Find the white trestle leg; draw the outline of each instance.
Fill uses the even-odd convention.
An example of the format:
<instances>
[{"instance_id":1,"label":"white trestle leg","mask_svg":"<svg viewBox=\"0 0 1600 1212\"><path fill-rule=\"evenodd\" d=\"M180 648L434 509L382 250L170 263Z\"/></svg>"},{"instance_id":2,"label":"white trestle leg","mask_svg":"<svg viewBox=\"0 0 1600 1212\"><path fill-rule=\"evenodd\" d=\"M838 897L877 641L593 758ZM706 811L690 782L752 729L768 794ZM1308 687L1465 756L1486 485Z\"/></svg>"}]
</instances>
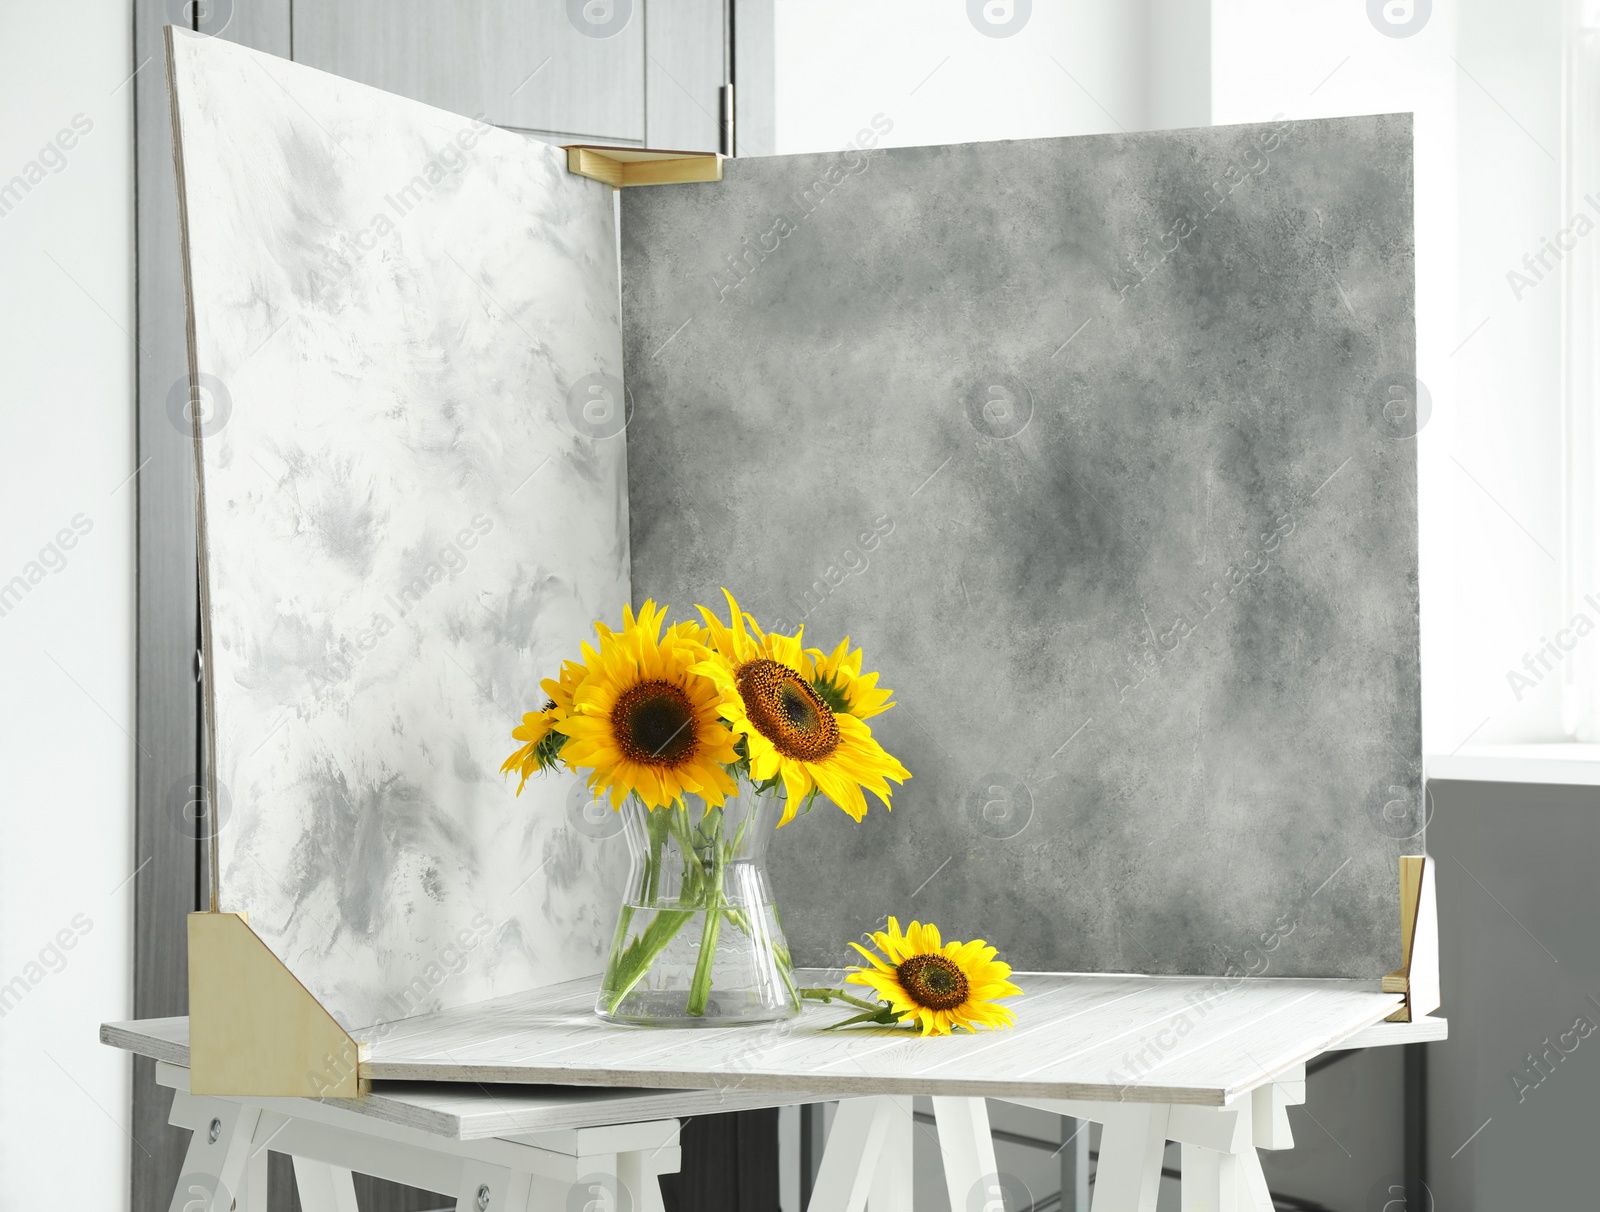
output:
<instances>
[{"instance_id":1,"label":"white trestle leg","mask_svg":"<svg viewBox=\"0 0 1600 1212\"><path fill-rule=\"evenodd\" d=\"M302 1212L358 1212L351 1171L325 1162L297 1156L292 1158L296 1186Z\"/></svg>"},{"instance_id":2,"label":"white trestle leg","mask_svg":"<svg viewBox=\"0 0 1600 1212\"><path fill-rule=\"evenodd\" d=\"M914 1106L911 1096L895 1096L882 1099L893 1108L887 1119L884 1137L872 1178L868 1203L869 1212L913 1212L913 1184Z\"/></svg>"},{"instance_id":3,"label":"white trestle leg","mask_svg":"<svg viewBox=\"0 0 1600 1212\"><path fill-rule=\"evenodd\" d=\"M1182 1212L1272 1212L1273 1206L1257 1149L1289 1149L1293 1144L1286 1108L1305 1102L1304 1067L1296 1067L1275 1081L1262 1086L1220 1110L1187 1107L1182 1111L1191 1129L1173 1138L1182 1140ZM1217 1134L1219 1126L1227 1126L1227 1131Z\"/></svg>"},{"instance_id":4,"label":"white trestle leg","mask_svg":"<svg viewBox=\"0 0 1600 1212\"><path fill-rule=\"evenodd\" d=\"M903 1117L899 1099L887 1097L864 1097L841 1100L838 1104L807 1212L862 1212L873 1189L874 1176L893 1122Z\"/></svg>"},{"instance_id":5,"label":"white trestle leg","mask_svg":"<svg viewBox=\"0 0 1600 1212\"><path fill-rule=\"evenodd\" d=\"M264 1110L258 1118L245 1165L242 1191L236 1193L238 1212L267 1212L269 1146L272 1139L287 1123L284 1116Z\"/></svg>"},{"instance_id":6,"label":"white trestle leg","mask_svg":"<svg viewBox=\"0 0 1600 1212\"><path fill-rule=\"evenodd\" d=\"M185 1070L164 1064L156 1069L159 1083L175 1087L170 1123L192 1131L184 1172L170 1205L170 1212L266 1212L268 1150L291 1157L300 1206L307 1212L358 1212L352 1176L358 1172L453 1196L458 1212L663 1212L660 1177L680 1169L679 1120L648 1120L493 1137L451 1138L376 1119L332 1102L283 1098L254 1099L189 1095ZM893 1118L910 1118L910 1100L864 1100L876 1131L869 1131L869 1165L874 1165ZM861 1212L871 1171L863 1177L852 1212ZM910 1204L882 1203L887 1212L909 1212ZM884 1168L891 1175L902 1165L897 1159ZM886 1177L883 1201L894 1186Z\"/></svg>"},{"instance_id":7,"label":"white trestle leg","mask_svg":"<svg viewBox=\"0 0 1600 1212\"><path fill-rule=\"evenodd\" d=\"M1090 1212L1155 1212L1159 1190L1170 1108L1163 1104L1107 1104L1101 1116L1102 1132Z\"/></svg>"},{"instance_id":8,"label":"white trestle leg","mask_svg":"<svg viewBox=\"0 0 1600 1212\"><path fill-rule=\"evenodd\" d=\"M1305 1102L1304 1066L1297 1066L1268 1083L1236 1098L1224 1108L1177 1104L1014 1099L1017 1104L1102 1124L1102 1136L1091 1207L1092 1212L1155 1212L1166 1141L1182 1144L1182 1212L1272 1212L1273 1207L1257 1149L1289 1149L1293 1143L1286 1107Z\"/></svg>"},{"instance_id":9,"label":"white trestle leg","mask_svg":"<svg viewBox=\"0 0 1600 1212\"><path fill-rule=\"evenodd\" d=\"M1220 1153L1200 1146L1184 1144L1182 1148L1182 1212L1273 1212L1273 1205L1256 1150L1252 1146L1237 1154Z\"/></svg>"},{"instance_id":10,"label":"white trestle leg","mask_svg":"<svg viewBox=\"0 0 1600 1212\"><path fill-rule=\"evenodd\" d=\"M517 1171L475 1160L466 1160L462 1166L457 1190L456 1212L522 1212L530 1206L530 1190L536 1180L527 1172ZM606 1202L606 1196L599 1196L594 1203L573 1199L573 1185L564 1183L557 1184L561 1201L555 1207L583 1209L593 1207L598 1212L620 1211L624 1206L616 1196L615 1164L602 1172L610 1182L611 1202Z\"/></svg>"},{"instance_id":11,"label":"white trestle leg","mask_svg":"<svg viewBox=\"0 0 1600 1212\"><path fill-rule=\"evenodd\" d=\"M186 1155L183 1170L169 1206L171 1212L230 1212L236 1199L241 1210L247 1203L246 1172L260 1109L216 1099L201 1099L196 1110L196 1121ZM266 1212L264 1203L249 1212Z\"/></svg>"},{"instance_id":12,"label":"white trestle leg","mask_svg":"<svg viewBox=\"0 0 1600 1212\"><path fill-rule=\"evenodd\" d=\"M660 1186L660 1178L663 1173L676 1173L679 1168L679 1149L675 1146L668 1150L633 1151L618 1154L617 1167L619 1189L633 1193L636 1199L631 1212L666 1212Z\"/></svg>"},{"instance_id":13,"label":"white trestle leg","mask_svg":"<svg viewBox=\"0 0 1600 1212\"><path fill-rule=\"evenodd\" d=\"M1240 1130L1236 1115L1221 1117L1213 1109L1172 1106L1158 1103L1129 1103L1058 1100L1007 1099L1021 1105L1098 1123L1102 1126L1098 1161L1090 1206L1093 1212L1156 1212L1165 1142L1197 1132L1208 1144L1226 1148L1242 1130L1248 1140L1248 1121ZM1003 1207L998 1186L984 1202L971 1202L974 1182L972 1164L956 1157L959 1173L952 1169L952 1146L946 1139L963 1146L974 1134L970 1128L951 1136L942 1117L939 1125L952 1208ZM995 1176L994 1156L985 1113L982 1125L985 1154L980 1173ZM951 1100L947 1103L976 1103L982 1108L981 1100Z\"/></svg>"},{"instance_id":14,"label":"white trestle leg","mask_svg":"<svg viewBox=\"0 0 1600 1212\"><path fill-rule=\"evenodd\" d=\"M967 1212L972 1208L1002 1208L998 1173L986 1103L982 1098L934 1096L932 1100L936 1120L950 1206L956 1212Z\"/></svg>"}]
</instances>

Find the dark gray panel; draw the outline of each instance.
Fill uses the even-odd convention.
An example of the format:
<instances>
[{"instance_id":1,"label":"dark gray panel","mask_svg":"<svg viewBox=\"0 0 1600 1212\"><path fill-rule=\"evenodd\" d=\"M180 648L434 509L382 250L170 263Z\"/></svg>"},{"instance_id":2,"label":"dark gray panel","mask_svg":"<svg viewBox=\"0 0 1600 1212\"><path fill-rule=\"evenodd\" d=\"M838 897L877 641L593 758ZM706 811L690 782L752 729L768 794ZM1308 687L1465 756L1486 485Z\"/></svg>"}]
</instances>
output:
<instances>
[{"instance_id":1,"label":"dark gray panel","mask_svg":"<svg viewBox=\"0 0 1600 1212\"><path fill-rule=\"evenodd\" d=\"M1281 1198L1276 1206L1347 1209L1351 1212L1380 1212L1388 1203L1390 1212L1429 1212L1427 1203L1392 1203L1391 1186L1403 1186L1403 1047L1379 1047L1356 1051L1327 1053L1312 1064L1305 1105L1288 1108L1295 1147L1285 1150L1262 1150L1259 1155L1271 1192L1304 1202L1295 1205ZM1438 1204L1439 1212L1456 1205Z\"/></svg>"},{"instance_id":2,"label":"dark gray panel","mask_svg":"<svg viewBox=\"0 0 1600 1212\"><path fill-rule=\"evenodd\" d=\"M1593 926L1600 917L1600 885L1593 875L1600 842L1600 788L1432 781L1428 784L1433 816L1428 832L1429 851L1437 861L1443 1013L1450 1021L1450 1040L1428 1046L1430 1187L1437 1207L1477 1212L1510 1208L1574 1208L1594 1205L1593 1133L1595 1092L1600 1073L1600 947Z\"/></svg>"},{"instance_id":3,"label":"dark gray panel","mask_svg":"<svg viewBox=\"0 0 1600 1212\"><path fill-rule=\"evenodd\" d=\"M292 48L292 23L291 0L201 0L197 3L190 1L182 10L196 14L194 27L197 31L282 57L290 57Z\"/></svg>"},{"instance_id":4,"label":"dark gray panel","mask_svg":"<svg viewBox=\"0 0 1600 1212\"><path fill-rule=\"evenodd\" d=\"M295 61L495 124L596 139L642 141L645 129L643 0L543 0L533 4L511 0L462 0L442 5L429 0L321 0L295 6L294 56Z\"/></svg>"},{"instance_id":5,"label":"dark gray panel","mask_svg":"<svg viewBox=\"0 0 1600 1212\"><path fill-rule=\"evenodd\" d=\"M197 839L203 823L194 819L198 808L197 617L192 452L184 410L188 397L183 288L162 30L175 19L196 20L202 31L285 56L289 51L290 0L254 0L250 3L185 5L158 0L138 0L134 7L137 284L138 337L138 526L136 828L134 1011L139 1018L182 1014L187 1010L186 914L198 906ZM180 1172L189 1133L167 1125L172 1093L154 1085L152 1062L134 1061L131 1197L133 1212L166 1212Z\"/></svg>"},{"instance_id":6,"label":"dark gray panel","mask_svg":"<svg viewBox=\"0 0 1600 1212\"><path fill-rule=\"evenodd\" d=\"M182 1014L187 1010L185 915L196 907L196 832L184 816L197 780L196 589L192 456L181 413L187 394L184 306L162 33L176 6L157 0L138 0L134 7L134 94L136 175L138 466L136 793L134 912L134 1013L141 1018ZM134 1062L130 1201L133 1212L166 1212L178 1178L189 1134L166 1124L172 1093L154 1085L152 1062ZM177 392L178 421L167 406Z\"/></svg>"},{"instance_id":7,"label":"dark gray panel","mask_svg":"<svg viewBox=\"0 0 1600 1212\"><path fill-rule=\"evenodd\" d=\"M1398 965L1396 867L1420 789L1415 447L1389 389L1414 371L1410 118L1388 117L732 161L722 184L623 191L625 359L636 412L629 434L634 592L684 607L730 585L765 624L828 647L848 631L900 698L875 732L915 772L895 806L857 826L831 808L799 822L775 845L775 877L798 960L840 963L845 942L890 913L936 919L952 937L988 936L1021 968L1374 977Z\"/></svg>"}]
</instances>

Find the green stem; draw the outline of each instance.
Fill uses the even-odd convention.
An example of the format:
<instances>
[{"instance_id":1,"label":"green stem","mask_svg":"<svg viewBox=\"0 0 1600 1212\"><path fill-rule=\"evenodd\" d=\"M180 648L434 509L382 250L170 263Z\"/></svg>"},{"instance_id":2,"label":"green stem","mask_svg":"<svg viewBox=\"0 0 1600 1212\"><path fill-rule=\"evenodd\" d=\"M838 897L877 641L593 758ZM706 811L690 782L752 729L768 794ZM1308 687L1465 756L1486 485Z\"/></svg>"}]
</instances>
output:
<instances>
[{"instance_id":1,"label":"green stem","mask_svg":"<svg viewBox=\"0 0 1600 1212\"><path fill-rule=\"evenodd\" d=\"M647 821L649 844L645 883L642 899L644 904L653 905L658 894L662 852L671 823L664 814L671 809L658 812L650 812Z\"/></svg>"},{"instance_id":2,"label":"green stem","mask_svg":"<svg viewBox=\"0 0 1600 1212\"><path fill-rule=\"evenodd\" d=\"M705 917L700 950L686 1006L686 1013L692 1016L703 1016L707 1007L711 985L711 971L723 916L713 909L707 909Z\"/></svg>"},{"instance_id":3,"label":"green stem","mask_svg":"<svg viewBox=\"0 0 1600 1212\"><path fill-rule=\"evenodd\" d=\"M623 954L622 950L614 946L603 980L602 989L612 989L617 976L617 971ZM614 938L625 939L635 908L630 904L624 904Z\"/></svg>"},{"instance_id":4,"label":"green stem","mask_svg":"<svg viewBox=\"0 0 1600 1212\"><path fill-rule=\"evenodd\" d=\"M798 1004L801 1000L800 992L796 987L793 976L791 955L787 947L776 947L777 968L784 981L792 1002Z\"/></svg>"},{"instance_id":5,"label":"green stem","mask_svg":"<svg viewBox=\"0 0 1600 1212\"><path fill-rule=\"evenodd\" d=\"M694 844L692 834L688 826L686 809L665 808L661 810L666 816L668 828L678 843L684 865L680 902L697 903L703 886L705 873Z\"/></svg>"},{"instance_id":6,"label":"green stem","mask_svg":"<svg viewBox=\"0 0 1600 1212\"><path fill-rule=\"evenodd\" d=\"M862 1023L874 1023L885 1026L895 1026L893 1022L888 1021L887 1016L891 1013L881 1006L876 1012L864 1012L828 1026L822 1029L828 1031L835 1030Z\"/></svg>"},{"instance_id":7,"label":"green stem","mask_svg":"<svg viewBox=\"0 0 1600 1212\"><path fill-rule=\"evenodd\" d=\"M847 993L841 988L807 987L798 990L800 998L827 1003L840 1000L861 1009L876 1012L883 1008L882 1002L870 1002Z\"/></svg>"},{"instance_id":8,"label":"green stem","mask_svg":"<svg viewBox=\"0 0 1600 1212\"><path fill-rule=\"evenodd\" d=\"M620 985L613 994L608 1009L614 1014L622 1001L649 971L652 964L688 920L694 916L694 910L658 910L654 919L626 950L618 966L618 977Z\"/></svg>"},{"instance_id":9,"label":"green stem","mask_svg":"<svg viewBox=\"0 0 1600 1212\"><path fill-rule=\"evenodd\" d=\"M712 968L725 905L723 879L729 851L721 841L722 824L720 813L711 840L713 864L704 904L705 917L699 954L691 983L685 1011L689 1016L703 1016L708 1003L712 977Z\"/></svg>"},{"instance_id":10,"label":"green stem","mask_svg":"<svg viewBox=\"0 0 1600 1212\"><path fill-rule=\"evenodd\" d=\"M719 898L723 906L726 917L747 937L753 937L753 928L744 910L730 905L726 897ZM727 844L721 857L724 870L727 863L732 862L737 854L750 819L748 815L740 824L731 843ZM720 877L717 882L718 892L722 890L722 881Z\"/></svg>"},{"instance_id":11,"label":"green stem","mask_svg":"<svg viewBox=\"0 0 1600 1212\"><path fill-rule=\"evenodd\" d=\"M708 1006L717 947L724 917L747 936L754 937L755 925L743 908L730 904L725 888L727 868L736 856L752 818L746 813L730 842L725 835L723 811L708 810L697 825L690 822L687 810L668 808L649 813L647 828L649 841L640 901L656 911L652 922L609 962L605 982L612 1013L649 972L652 965L696 912L704 912L702 938L685 1008L688 1015L703 1016ZM676 909L657 908L665 843L669 836L679 845L684 865ZM799 999L786 954L779 957L782 976L792 998ZM635 907L625 906L617 937L625 938Z\"/></svg>"},{"instance_id":12,"label":"green stem","mask_svg":"<svg viewBox=\"0 0 1600 1212\"><path fill-rule=\"evenodd\" d=\"M602 986L612 994L607 1008L614 1013L625 998L647 974L655 961L693 914L689 912L657 909L649 925L630 943L613 953ZM640 890L640 899L644 905L654 908L659 892L663 848L676 814L670 808L649 813L647 820L649 844L643 886ZM624 940L634 913L633 905L624 905L616 936Z\"/></svg>"}]
</instances>

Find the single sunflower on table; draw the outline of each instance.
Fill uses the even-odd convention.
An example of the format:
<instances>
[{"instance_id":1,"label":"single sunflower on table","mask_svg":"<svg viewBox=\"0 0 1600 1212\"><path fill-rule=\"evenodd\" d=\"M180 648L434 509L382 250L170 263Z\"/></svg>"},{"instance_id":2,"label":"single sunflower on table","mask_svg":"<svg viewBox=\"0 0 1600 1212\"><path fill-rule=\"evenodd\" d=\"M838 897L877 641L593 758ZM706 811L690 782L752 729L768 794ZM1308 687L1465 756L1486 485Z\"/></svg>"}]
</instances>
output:
<instances>
[{"instance_id":1,"label":"single sunflower on table","mask_svg":"<svg viewBox=\"0 0 1600 1212\"><path fill-rule=\"evenodd\" d=\"M850 943L873 967L852 969L845 981L873 988L896 1018L918 1025L923 1035L949 1035L957 1027L974 1032L979 1026L992 1029L1015 1025L1015 1016L1009 1008L997 1004L995 999L1020 995L1023 991L1009 980L1011 966L997 959L997 949L980 940L943 943L937 925L913 921L903 934L897 919L890 917L887 932L874 932L870 937L881 957L854 942Z\"/></svg>"},{"instance_id":2,"label":"single sunflower on table","mask_svg":"<svg viewBox=\"0 0 1600 1212\"><path fill-rule=\"evenodd\" d=\"M806 675L815 665L802 647L800 632L793 636L764 633L725 588L731 619L727 625L702 606L707 659L693 669L719 685L724 692L721 715L746 741L751 779L759 783L781 778L786 800L780 826L792 819L818 791L859 822L868 812L863 787L890 806L889 779L903 783L911 773L873 738L870 728L846 706L836 709Z\"/></svg>"}]
</instances>

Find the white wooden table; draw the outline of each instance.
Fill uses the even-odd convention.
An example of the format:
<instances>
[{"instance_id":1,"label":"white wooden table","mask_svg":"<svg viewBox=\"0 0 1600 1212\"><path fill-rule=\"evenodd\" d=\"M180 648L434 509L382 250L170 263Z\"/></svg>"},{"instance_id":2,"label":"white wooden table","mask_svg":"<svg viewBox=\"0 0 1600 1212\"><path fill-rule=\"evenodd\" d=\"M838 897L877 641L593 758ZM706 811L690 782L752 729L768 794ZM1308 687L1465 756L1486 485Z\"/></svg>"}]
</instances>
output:
<instances>
[{"instance_id":1,"label":"white wooden table","mask_svg":"<svg viewBox=\"0 0 1600 1212\"><path fill-rule=\"evenodd\" d=\"M662 1212L659 1177L679 1170L679 1121L694 1116L829 1100L830 1093L802 1096L737 1087L678 1090L379 1081L360 1099L246 1098L189 1095L187 1017L102 1024L101 1042L157 1061L156 1082L175 1090L170 1122L194 1132L170 1209L180 1212L266 1212L266 1158L269 1150L291 1156L303 1212L356 1212L352 1173L363 1173L454 1196L460 1212L545 1212ZM480 1189L488 1186L488 1208L480 1207Z\"/></svg>"},{"instance_id":2,"label":"white wooden table","mask_svg":"<svg viewBox=\"0 0 1600 1212\"><path fill-rule=\"evenodd\" d=\"M219 1130L263 1171L267 1133L279 1133L271 1148L294 1155L316 1131L283 1126L279 1119L388 1140L403 1132L409 1150L441 1158L429 1180L394 1172L400 1159L348 1151L304 1153L312 1196L306 1212L346 1212L350 1169L457 1194L459 1210L478 1209L485 1166L499 1167L494 1209L565 1209L572 1192L622 1182L645 1209L659 1208L658 1175L676 1170L677 1117L699 1113L841 1099L809 1210L855 1212L910 1212L912 1095L932 1095L952 1209L960 1212L1003 1208L983 1097L996 1098L1103 1124L1093 1212L1153 1212L1166 1141L1183 1144L1184 1210L1271 1211L1256 1149L1291 1146L1285 1107L1304 1101L1304 1063L1324 1051L1444 1038L1444 1020L1386 1024L1401 997L1379 991L1378 982L1020 974L1014 1031L924 1039L893 1029L824 1031L849 1011L812 1005L790 1023L742 1029L646 1029L606 1026L592 1016L593 981L572 982L352 1033L369 1041L374 1094L360 1100L175 1100L174 1122L206 1121L191 1150L192 1170L253 1194L253 1171L217 1153L207 1139L218 1102L244 1107L250 1125ZM104 1026L104 1041L161 1060L164 1081L179 1086L187 1055L184 1019ZM839 973L806 971L805 985L837 983ZM315 1202L324 1179L335 1202Z\"/></svg>"}]
</instances>

